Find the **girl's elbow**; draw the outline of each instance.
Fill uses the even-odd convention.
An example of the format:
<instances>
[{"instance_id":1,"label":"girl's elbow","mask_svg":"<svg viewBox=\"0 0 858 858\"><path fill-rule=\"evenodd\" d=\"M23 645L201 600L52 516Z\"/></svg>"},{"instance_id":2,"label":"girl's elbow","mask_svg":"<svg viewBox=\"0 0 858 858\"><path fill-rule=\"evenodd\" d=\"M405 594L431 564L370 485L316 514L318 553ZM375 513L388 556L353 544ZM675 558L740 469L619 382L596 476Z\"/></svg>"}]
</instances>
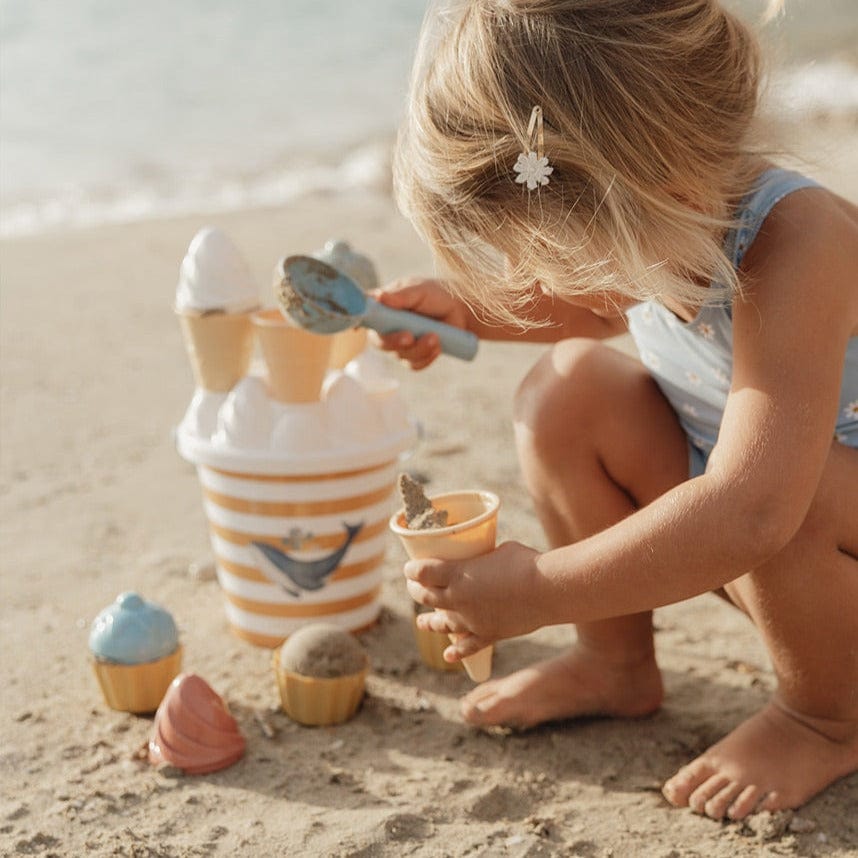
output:
<instances>
[{"instance_id":1,"label":"girl's elbow","mask_svg":"<svg viewBox=\"0 0 858 858\"><path fill-rule=\"evenodd\" d=\"M760 499L746 508L741 515L739 525L744 532L743 546L746 552L749 568L756 568L782 551L792 540L800 527L802 519L791 506L780 499Z\"/></svg>"}]
</instances>

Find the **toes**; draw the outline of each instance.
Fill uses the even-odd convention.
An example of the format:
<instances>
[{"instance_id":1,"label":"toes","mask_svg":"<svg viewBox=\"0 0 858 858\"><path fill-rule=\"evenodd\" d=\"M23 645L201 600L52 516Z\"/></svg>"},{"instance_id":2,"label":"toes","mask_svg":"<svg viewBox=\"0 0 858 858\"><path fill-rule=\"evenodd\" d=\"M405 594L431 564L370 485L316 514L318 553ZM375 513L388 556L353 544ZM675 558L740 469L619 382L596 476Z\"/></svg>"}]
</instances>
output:
<instances>
[{"instance_id":1,"label":"toes","mask_svg":"<svg viewBox=\"0 0 858 858\"><path fill-rule=\"evenodd\" d=\"M517 697L506 692L502 682L496 684L493 680L480 685L461 700L460 707L464 721L474 726L488 727L493 726L502 726L525 730L534 723L521 708L521 702Z\"/></svg>"},{"instance_id":2,"label":"toes","mask_svg":"<svg viewBox=\"0 0 858 858\"><path fill-rule=\"evenodd\" d=\"M712 776L713 772L708 766L702 765L698 762L685 766L664 784L662 791L668 802L677 807L684 807L689 805L689 798L698 786Z\"/></svg>"},{"instance_id":3,"label":"toes","mask_svg":"<svg viewBox=\"0 0 858 858\"><path fill-rule=\"evenodd\" d=\"M743 788L727 810L727 815L730 819L739 821L743 819L754 811L759 803L762 792L758 786L754 785L749 785Z\"/></svg>"},{"instance_id":4,"label":"toes","mask_svg":"<svg viewBox=\"0 0 858 858\"><path fill-rule=\"evenodd\" d=\"M704 808L705 815L716 820L722 820L736 798L743 790L743 786L735 781L730 781L711 798L705 803Z\"/></svg>"},{"instance_id":5,"label":"toes","mask_svg":"<svg viewBox=\"0 0 858 858\"><path fill-rule=\"evenodd\" d=\"M779 793L775 791L770 791L763 799L756 808L757 812L761 812L766 811L773 812L784 809L785 805Z\"/></svg>"},{"instance_id":6,"label":"toes","mask_svg":"<svg viewBox=\"0 0 858 858\"><path fill-rule=\"evenodd\" d=\"M731 783L730 779L719 773L715 773L694 789L688 799L688 805L693 811L702 815L706 813L706 805L717 795Z\"/></svg>"},{"instance_id":7,"label":"toes","mask_svg":"<svg viewBox=\"0 0 858 858\"><path fill-rule=\"evenodd\" d=\"M491 685L483 684L462 699L460 706L463 718L468 723L476 725L496 724L495 710L503 698L494 691Z\"/></svg>"},{"instance_id":8,"label":"toes","mask_svg":"<svg viewBox=\"0 0 858 858\"><path fill-rule=\"evenodd\" d=\"M756 785L744 785L704 764L693 763L684 767L665 783L662 792L669 802L677 807L688 807L695 812L717 820L727 817L732 820L740 820L752 813L764 810L776 810L782 808L778 793L767 793Z\"/></svg>"}]
</instances>

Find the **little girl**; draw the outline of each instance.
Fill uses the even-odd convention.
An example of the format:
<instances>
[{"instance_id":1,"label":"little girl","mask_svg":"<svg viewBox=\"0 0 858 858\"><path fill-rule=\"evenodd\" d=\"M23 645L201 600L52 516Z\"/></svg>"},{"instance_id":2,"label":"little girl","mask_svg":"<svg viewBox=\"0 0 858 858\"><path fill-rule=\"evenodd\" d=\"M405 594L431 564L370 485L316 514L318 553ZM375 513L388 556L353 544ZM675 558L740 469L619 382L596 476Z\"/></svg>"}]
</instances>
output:
<instances>
[{"instance_id":1,"label":"little girl","mask_svg":"<svg viewBox=\"0 0 858 858\"><path fill-rule=\"evenodd\" d=\"M747 28L713 0L471 0L427 19L394 169L400 203L449 273L449 279L400 281L379 295L386 304L427 314L487 338L556 342L528 374L515 399L515 434L523 476L552 549L542 553L513 541L469 562L411 561L405 567L409 594L437 611L420 615L422 626L461 635L446 653L453 662L493 642L552 624L575 622L578 640L568 653L475 688L463 701L464 718L475 725L527 725L580 715L643 716L659 708L663 692L653 644L652 609L713 590L749 615L768 649L779 686L770 704L664 783L667 800L717 819L798 806L858 765L858 209L801 175L772 166L755 136L760 66L757 47ZM397 332L381 343L420 369L439 354L437 338ZM598 342L629 327L641 362Z\"/></svg>"}]
</instances>

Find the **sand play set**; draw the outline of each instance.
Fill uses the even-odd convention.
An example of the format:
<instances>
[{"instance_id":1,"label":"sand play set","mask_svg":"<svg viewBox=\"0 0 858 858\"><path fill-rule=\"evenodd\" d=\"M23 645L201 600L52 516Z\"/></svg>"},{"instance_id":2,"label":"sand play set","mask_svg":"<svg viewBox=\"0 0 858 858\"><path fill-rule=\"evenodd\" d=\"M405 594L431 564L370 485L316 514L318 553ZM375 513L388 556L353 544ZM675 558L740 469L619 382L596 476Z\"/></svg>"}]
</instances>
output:
<instances>
[{"instance_id":1,"label":"sand play set","mask_svg":"<svg viewBox=\"0 0 858 858\"><path fill-rule=\"evenodd\" d=\"M351 718L360 706L371 663L355 634L375 624L381 608L382 565L390 532L396 533L410 558L462 559L494 548L499 498L485 491L454 492L427 498L420 484L399 472L401 459L415 445L417 434L384 356L368 343L367 329L437 333L443 352L470 361L478 345L473 335L415 314L389 310L366 293L380 285L372 262L341 241L331 241L314 255L285 257L274 267L273 290L279 306L263 307L248 267L228 235L209 227L196 233L181 264L175 307L195 381L195 393L175 433L178 454L196 467L228 625L234 634L252 644L272 649L272 671L284 713L307 726L339 724ZM202 677L182 671L182 647L175 622L168 610L134 592L125 592L96 616L88 639L93 668L107 705L121 711L155 714L147 756L153 765L170 765L192 775L212 772L236 763L245 752L245 739L223 700ZM443 660L448 635L419 630L414 622L415 641L423 662L438 670L461 669ZM469 676L478 683L490 677L492 652L489 648L464 661ZM391 515L399 486L402 507Z\"/></svg>"}]
</instances>

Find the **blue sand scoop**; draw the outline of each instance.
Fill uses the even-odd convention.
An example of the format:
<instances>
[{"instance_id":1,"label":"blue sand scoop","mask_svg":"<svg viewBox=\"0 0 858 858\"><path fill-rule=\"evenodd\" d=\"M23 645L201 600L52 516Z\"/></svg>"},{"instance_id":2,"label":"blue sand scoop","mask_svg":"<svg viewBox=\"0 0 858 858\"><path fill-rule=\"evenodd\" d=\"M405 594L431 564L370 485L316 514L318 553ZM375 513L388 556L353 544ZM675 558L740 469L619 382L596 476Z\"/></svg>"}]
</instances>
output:
<instances>
[{"instance_id":1,"label":"blue sand scoop","mask_svg":"<svg viewBox=\"0 0 858 858\"><path fill-rule=\"evenodd\" d=\"M282 280L274 286L278 300L284 312L300 327L318 334L331 334L359 326L370 328L382 334L406 330L418 337L428 333L435 333L439 338L441 350L445 353L466 360L472 360L477 351L478 339L474 334L419 314L387 307L364 293L350 278L331 266L313 257L305 256L290 256L281 262Z\"/></svg>"}]
</instances>

